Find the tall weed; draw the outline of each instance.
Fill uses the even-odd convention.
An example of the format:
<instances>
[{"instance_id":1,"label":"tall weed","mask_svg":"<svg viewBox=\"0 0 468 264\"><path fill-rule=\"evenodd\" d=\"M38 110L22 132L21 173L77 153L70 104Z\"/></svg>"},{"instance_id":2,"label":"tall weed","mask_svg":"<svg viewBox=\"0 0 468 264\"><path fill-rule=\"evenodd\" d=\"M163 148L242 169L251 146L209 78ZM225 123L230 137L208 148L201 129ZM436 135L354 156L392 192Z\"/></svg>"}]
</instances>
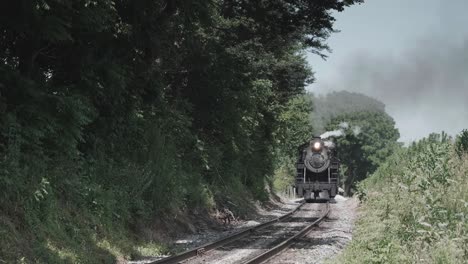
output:
<instances>
[{"instance_id":1,"label":"tall weed","mask_svg":"<svg viewBox=\"0 0 468 264\"><path fill-rule=\"evenodd\" d=\"M468 258L468 223L466 219L468 214L468 158L465 153L460 158L454 145L446 135L437 135L433 134L408 148L400 150L392 156L369 178L359 185L359 193L363 200L362 215L357 222L355 236L350 245L336 262L341 263L465 263Z\"/></svg>"}]
</instances>

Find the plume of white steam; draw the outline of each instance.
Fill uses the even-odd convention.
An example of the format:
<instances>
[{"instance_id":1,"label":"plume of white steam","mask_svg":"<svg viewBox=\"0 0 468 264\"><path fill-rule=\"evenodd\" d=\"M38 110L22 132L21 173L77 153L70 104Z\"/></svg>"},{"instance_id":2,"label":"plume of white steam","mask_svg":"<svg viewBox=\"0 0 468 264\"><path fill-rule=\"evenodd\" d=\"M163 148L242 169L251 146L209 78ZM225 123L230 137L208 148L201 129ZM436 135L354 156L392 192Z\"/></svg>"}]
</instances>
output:
<instances>
[{"instance_id":1,"label":"plume of white steam","mask_svg":"<svg viewBox=\"0 0 468 264\"><path fill-rule=\"evenodd\" d=\"M324 145L329 148L331 149L335 147L335 145L332 141L328 140L326 141L324 141Z\"/></svg>"},{"instance_id":2,"label":"plume of white steam","mask_svg":"<svg viewBox=\"0 0 468 264\"><path fill-rule=\"evenodd\" d=\"M326 132L321 135L320 136L321 139L327 139L330 137L340 137L346 135L345 130L349 128L350 127L348 122L341 122L339 125L340 129L335 130ZM361 133L361 127L357 126L355 126L351 129L355 137Z\"/></svg>"},{"instance_id":3,"label":"plume of white steam","mask_svg":"<svg viewBox=\"0 0 468 264\"><path fill-rule=\"evenodd\" d=\"M354 126L352 130L354 135L354 136L358 136L361 132L361 127L357 126L355 126L355 128Z\"/></svg>"},{"instance_id":4,"label":"plume of white steam","mask_svg":"<svg viewBox=\"0 0 468 264\"><path fill-rule=\"evenodd\" d=\"M339 125L340 129L332 131L328 131L319 136L321 137L319 138L326 139L333 136L334 137L340 137L344 135L346 135L345 134L344 130L348 128L349 128L349 124L346 122L341 122Z\"/></svg>"},{"instance_id":5,"label":"plume of white steam","mask_svg":"<svg viewBox=\"0 0 468 264\"><path fill-rule=\"evenodd\" d=\"M343 129L338 129L340 130L328 131L326 132L321 135L320 136L321 139L326 139L333 136L334 137L339 137L344 135L344 133Z\"/></svg>"},{"instance_id":6,"label":"plume of white steam","mask_svg":"<svg viewBox=\"0 0 468 264\"><path fill-rule=\"evenodd\" d=\"M340 128L345 129L349 128L349 124L346 122L341 122L339 125Z\"/></svg>"}]
</instances>

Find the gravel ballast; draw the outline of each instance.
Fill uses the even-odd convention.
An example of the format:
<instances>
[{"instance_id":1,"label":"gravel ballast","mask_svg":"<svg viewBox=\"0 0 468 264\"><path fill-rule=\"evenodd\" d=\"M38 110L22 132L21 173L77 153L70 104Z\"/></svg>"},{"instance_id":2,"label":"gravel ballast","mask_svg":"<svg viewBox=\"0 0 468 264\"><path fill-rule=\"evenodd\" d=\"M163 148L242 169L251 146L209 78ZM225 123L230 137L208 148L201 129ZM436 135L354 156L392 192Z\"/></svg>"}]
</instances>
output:
<instances>
[{"instance_id":1,"label":"gravel ballast","mask_svg":"<svg viewBox=\"0 0 468 264\"><path fill-rule=\"evenodd\" d=\"M273 220L291 211L300 204L301 199L287 200L286 199L281 201L270 201L270 208L261 207L259 204L256 210L256 217L252 219L236 221L226 226L220 224L223 230L206 228L205 226L194 226L197 230L195 233L182 235L172 243L178 248L180 252L198 247L205 244L210 243L233 234L260 224L266 222ZM126 262L129 264L144 264L159 260L169 256L147 256L143 259L130 261Z\"/></svg>"},{"instance_id":2,"label":"gravel ballast","mask_svg":"<svg viewBox=\"0 0 468 264\"><path fill-rule=\"evenodd\" d=\"M359 202L354 198L345 198L341 196L337 196L334 203L330 204L330 212L327 218L322 221L319 227L316 227L299 241L270 260L265 263L276 264L311 263L323 263L340 253L346 245L352 238L352 233L354 221L356 217L356 212ZM268 210L259 207L257 218L246 221L239 221L228 226L223 230L200 230L194 234L182 237L175 242L184 250L191 249L214 241L245 229L276 218L287 213L298 205L298 200L275 204L274 209ZM237 246L230 247L226 246L217 251L209 252L204 256L187 261L182 263L236 263L242 260L246 260L246 256L252 256L257 254L258 249L266 249L269 242L255 242L254 244ZM157 260L162 258L162 255L158 257L150 257L143 261L133 261L128 263L141 264ZM311 205L310 210L318 212L318 204ZM289 223L290 227L284 227L284 230L294 227L295 223Z\"/></svg>"},{"instance_id":3,"label":"gravel ballast","mask_svg":"<svg viewBox=\"0 0 468 264\"><path fill-rule=\"evenodd\" d=\"M345 198L341 196L336 196L336 203L331 203L331 210L329 216L321 222L320 226L315 228L298 242L278 255L271 259L265 263L272 264L314 264L323 263L340 253L351 240L352 236L353 225L356 218L356 213L359 202L356 198Z\"/></svg>"},{"instance_id":4,"label":"gravel ballast","mask_svg":"<svg viewBox=\"0 0 468 264\"><path fill-rule=\"evenodd\" d=\"M218 263L231 264L242 263L259 255L271 248L277 245L298 232L313 221L323 214L326 207L325 204L314 204L306 203L303 207L290 218L259 230L256 230L254 234L249 235L234 242L217 249L207 252L206 255L191 259L183 263L203 264L212 263Z\"/></svg>"}]
</instances>

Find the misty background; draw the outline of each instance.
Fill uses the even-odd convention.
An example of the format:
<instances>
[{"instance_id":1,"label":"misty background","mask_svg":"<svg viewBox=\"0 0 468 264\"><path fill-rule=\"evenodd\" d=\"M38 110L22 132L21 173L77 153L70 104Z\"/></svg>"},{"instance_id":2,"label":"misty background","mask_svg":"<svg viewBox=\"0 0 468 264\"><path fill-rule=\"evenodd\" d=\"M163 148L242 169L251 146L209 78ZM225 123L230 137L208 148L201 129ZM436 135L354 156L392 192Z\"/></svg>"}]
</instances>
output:
<instances>
[{"instance_id":1,"label":"misty background","mask_svg":"<svg viewBox=\"0 0 468 264\"><path fill-rule=\"evenodd\" d=\"M308 59L315 73L316 82L307 88L313 93L320 95L342 90L362 93L385 103L387 112L394 118L401 135L400 140L406 142L422 138L432 132L446 131L453 136L468 127L468 26L468 15L468 1L464 0L445 1L441 0L368 0L364 4L350 8L345 12L337 14L335 26L340 32L332 35L328 43L333 51L325 62L315 55L309 54Z\"/></svg>"}]
</instances>

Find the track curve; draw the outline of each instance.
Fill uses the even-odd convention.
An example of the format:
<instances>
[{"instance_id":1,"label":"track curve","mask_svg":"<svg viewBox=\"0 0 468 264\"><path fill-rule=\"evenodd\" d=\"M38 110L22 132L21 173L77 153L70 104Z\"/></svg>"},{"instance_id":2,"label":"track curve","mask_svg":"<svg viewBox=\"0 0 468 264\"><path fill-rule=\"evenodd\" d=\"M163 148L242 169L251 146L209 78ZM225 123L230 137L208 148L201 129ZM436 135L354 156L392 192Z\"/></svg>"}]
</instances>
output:
<instances>
[{"instance_id":1,"label":"track curve","mask_svg":"<svg viewBox=\"0 0 468 264\"><path fill-rule=\"evenodd\" d=\"M329 203L326 203L326 208L324 213L316 220L311 223L305 227L299 232L293 236L285 240L281 243L265 252L243 263L244 264L257 264L262 263L268 260L282 251L291 245L299 238L307 234L313 227L317 225L329 214L330 210Z\"/></svg>"},{"instance_id":2,"label":"track curve","mask_svg":"<svg viewBox=\"0 0 468 264\"><path fill-rule=\"evenodd\" d=\"M221 239L211 243L208 243L190 250L181 253L176 255L148 263L151 264L166 264L179 263L186 260L202 255L209 251L222 247L222 246L233 242L251 234L257 231L272 225L276 223L284 221L289 218L301 208L305 203L303 200L297 207L290 212L282 216L272 220L247 229Z\"/></svg>"},{"instance_id":3,"label":"track curve","mask_svg":"<svg viewBox=\"0 0 468 264\"><path fill-rule=\"evenodd\" d=\"M277 219L254 227L217 241L172 257L152 262L156 264L175 263L192 263L196 264L217 263L239 263L250 264L261 263L274 256L293 243L298 238L304 235L324 219L329 212L330 208L328 204L312 204L302 203L293 211Z\"/></svg>"}]
</instances>

